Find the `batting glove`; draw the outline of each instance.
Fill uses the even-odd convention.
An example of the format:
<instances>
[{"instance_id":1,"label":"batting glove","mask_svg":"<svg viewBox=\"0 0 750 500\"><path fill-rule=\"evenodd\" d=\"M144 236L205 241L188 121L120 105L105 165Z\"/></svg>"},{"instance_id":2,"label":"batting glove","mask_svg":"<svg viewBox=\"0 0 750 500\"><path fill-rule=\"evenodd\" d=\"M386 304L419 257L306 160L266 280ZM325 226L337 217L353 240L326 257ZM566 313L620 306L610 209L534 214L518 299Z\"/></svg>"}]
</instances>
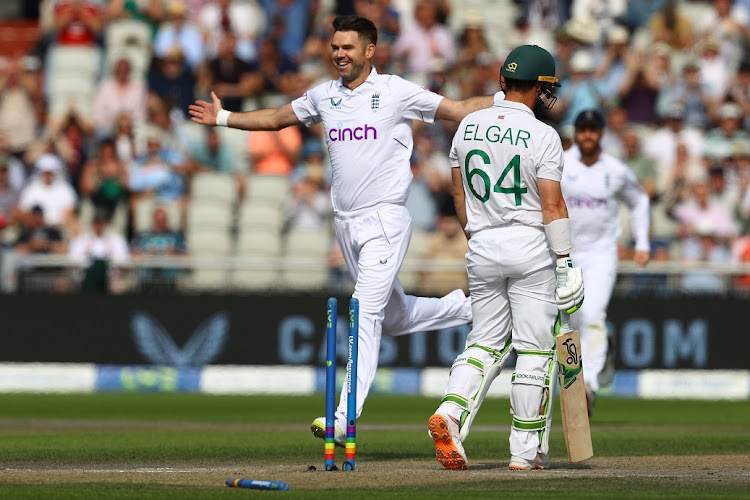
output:
<instances>
[{"instance_id":1,"label":"batting glove","mask_svg":"<svg viewBox=\"0 0 750 500\"><path fill-rule=\"evenodd\" d=\"M559 310L571 315L580 308L584 299L584 286L581 268L573 268L570 257L565 257L557 259L557 265L558 269L564 267L566 270L566 283L564 287L557 287L555 294L556 302Z\"/></svg>"}]
</instances>

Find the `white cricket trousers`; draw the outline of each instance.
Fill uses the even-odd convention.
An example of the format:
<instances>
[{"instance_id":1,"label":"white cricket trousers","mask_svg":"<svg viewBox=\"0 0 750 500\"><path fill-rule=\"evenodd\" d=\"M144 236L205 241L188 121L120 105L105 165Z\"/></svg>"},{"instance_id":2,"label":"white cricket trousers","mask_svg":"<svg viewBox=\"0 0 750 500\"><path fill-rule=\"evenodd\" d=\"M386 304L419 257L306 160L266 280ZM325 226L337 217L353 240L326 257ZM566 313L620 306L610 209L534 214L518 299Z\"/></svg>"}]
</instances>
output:
<instances>
[{"instance_id":1,"label":"white cricket trousers","mask_svg":"<svg viewBox=\"0 0 750 500\"><path fill-rule=\"evenodd\" d=\"M505 226L482 230L472 235L467 256L467 266L473 313L473 328L467 338L466 347L477 345L498 351L502 350L510 335L515 351L551 351L554 347L553 329L557 314L554 292L556 285L553 256L549 249L543 227L509 224ZM523 418L538 417L543 391L541 386L514 383L511 389L511 404L516 415ZM470 365L453 366L445 392L458 394L468 399L473 397L480 385L483 374ZM523 431L512 427L509 441L511 455L533 460L540 444L538 431ZM517 357L516 372L533 372L543 374L550 360L550 356L525 355ZM461 409L444 403L448 412L456 418L460 418Z\"/></svg>"},{"instance_id":2,"label":"white cricket trousers","mask_svg":"<svg viewBox=\"0 0 750 500\"><path fill-rule=\"evenodd\" d=\"M573 265L582 269L584 284L584 301L582 307L575 313L571 315L571 324L580 331L584 379L586 386L595 393L599 388L598 377L604 366L607 354L607 333L606 328L607 308L615 285L618 256L616 246L583 250L575 249L571 254Z\"/></svg>"},{"instance_id":3,"label":"white cricket trousers","mask_svg":"<svg viewBox=\"0 0 750 500\"><path fill-rule=\"evenodd\" d=\"M357 417L361 414L365 400L375 377L382 334L393 336L452 327L471 322L471 300L459 289L441 298L429 298L406 295L397 276L408 248L412 230L411 216L404 206L390 204L350 213L337 212L334 223L336 236L348 268L355 282L354 297L359 298L359 342L357 396ZM347 399L346 386L343 387L337 412L337 419L346 421Z\"/></svg>"}]
</instances>

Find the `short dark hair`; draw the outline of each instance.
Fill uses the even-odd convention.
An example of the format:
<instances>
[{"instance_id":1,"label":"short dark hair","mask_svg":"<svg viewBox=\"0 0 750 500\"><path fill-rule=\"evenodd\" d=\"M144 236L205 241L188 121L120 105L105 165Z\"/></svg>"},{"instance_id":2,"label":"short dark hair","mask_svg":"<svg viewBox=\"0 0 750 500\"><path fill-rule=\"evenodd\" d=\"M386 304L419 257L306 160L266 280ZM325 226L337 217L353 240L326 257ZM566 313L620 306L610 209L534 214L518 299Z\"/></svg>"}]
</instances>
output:
<instances>
[{"instance_id":1,"label":"short dark hair","mask_svg":"<svg viewBox=\"0 0 750 500\"><path fill-rule=\"evenodd\" d=\"M536 87L539 82L532 80L521 80L505 77L505 92L511 91L526 92Z\"/></svg>"},{"instance_id":2,"label":"short dark hair","mask_svg":"<svg viewBox=\"0 0 750 500\"><path fill-rule=\"evenodd\" d=\"M366 18L356 15L346 15L336 17L333 22L334 31L353 31L357 32L359 38L365 47L370 44L377 45L377 29L373 22Z\"/></svg>"}]
</instances>

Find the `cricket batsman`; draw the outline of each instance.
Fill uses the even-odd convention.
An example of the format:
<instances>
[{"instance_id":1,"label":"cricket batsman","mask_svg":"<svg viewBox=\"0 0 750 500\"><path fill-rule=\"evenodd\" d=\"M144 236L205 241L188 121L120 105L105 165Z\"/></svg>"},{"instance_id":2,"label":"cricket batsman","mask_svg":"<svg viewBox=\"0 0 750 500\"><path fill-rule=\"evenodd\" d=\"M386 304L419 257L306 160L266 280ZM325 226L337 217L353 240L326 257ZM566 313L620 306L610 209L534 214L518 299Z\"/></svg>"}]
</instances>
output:
<instances>
[{"instance_id":1,"label":"cricket batsman","mask_svg":"<svg viewBox=\"0 0 750 500\"><path fill-rule=\"evenodd\" d=\"M450 157L452 166L453 192L457 213L469 240L469 251L466 255L474 325L467 338L465 350L453 363L443 400L428 424L438 461L447 469L467 469L468 462L463 446L472 423L493 381L501 371L513 347L518 355L511 390L510 470L542 469L549 467L548 446L556 364L554 330L559 309L571 313L577 310L583 299L583 283L580 269L574 268L569 255L571 247L571 227L560 185L564 160L561 141L555 130L536 118L535 113L541 113L555 104L554 88L558 87L554 60L548 51L536 45L523 45L510 52L501 69L500 82L505 98L498 92L492 107L471 113L462 120L454 137ZM555 269L558 264L567 270L566 284L557 289Z\"/></svg>"}]
</instances>

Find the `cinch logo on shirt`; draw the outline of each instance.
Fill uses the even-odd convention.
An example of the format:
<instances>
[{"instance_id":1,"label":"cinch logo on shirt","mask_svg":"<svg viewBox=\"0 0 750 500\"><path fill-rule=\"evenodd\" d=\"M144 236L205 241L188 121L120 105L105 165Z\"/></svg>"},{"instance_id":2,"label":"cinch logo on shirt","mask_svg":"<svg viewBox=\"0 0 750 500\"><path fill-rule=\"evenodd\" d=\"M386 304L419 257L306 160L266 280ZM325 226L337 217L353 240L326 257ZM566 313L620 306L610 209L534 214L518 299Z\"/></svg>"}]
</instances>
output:
<instances>
[{"instance_id":1,"label":"cinch logo on shirt","mask_svg":"<svg viewBox=\"0 0 750 500\"><path fill-rule=\"evenodd\" d=\"M572 197L566 200L566 205L574 207L595 208L608 207L609 200L605 198L590 198Z\"/></svg>"},{"instance_id":2,"label":"cinch logo on shirt","mask_svg":"<svg viewBox=\"0 0 750 500\"><path fill-rule=\"evenodd\" d=\"M376 128L366 124L362 127L350 128L344 128L343 123L339 122L337 128L329 130L328 137L332 142L343 141L377 139L377 132Z\"/></svg>"}]
</instances>

